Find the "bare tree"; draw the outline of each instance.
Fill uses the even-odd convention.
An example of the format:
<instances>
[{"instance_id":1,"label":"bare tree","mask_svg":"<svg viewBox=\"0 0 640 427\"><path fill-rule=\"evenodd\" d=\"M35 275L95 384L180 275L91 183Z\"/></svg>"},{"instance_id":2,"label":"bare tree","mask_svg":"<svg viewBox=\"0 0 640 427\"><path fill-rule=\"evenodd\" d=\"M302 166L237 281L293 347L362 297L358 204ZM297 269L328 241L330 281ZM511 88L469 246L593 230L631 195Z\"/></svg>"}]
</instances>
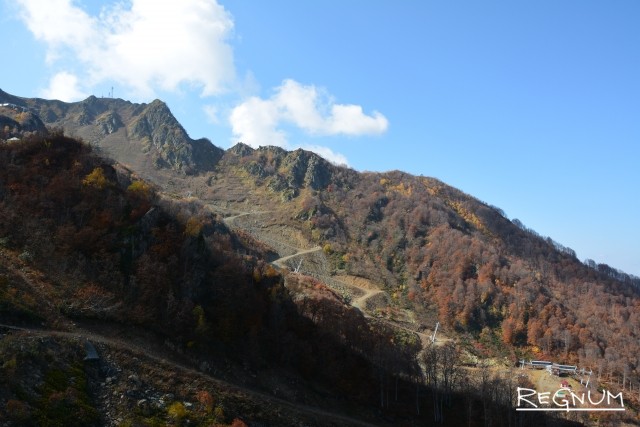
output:
<instances>
[{"instance_id":1,"label":"bare tree","mask_svg":"<svg viewBox=\"0 0 640 427\"><path fill-rule=\"evenodd\" d=\"M440 395L439 366L441 362L441 354L433 343L424 350L423 359L425 370L425 378L427 387L431 390L434 414L434 422L442 422L442 399Z\"/></svg>"},{"instance_id":2,"label":"bare tree","mask_svg":"<svg viewBox=\"0 0 640 427\"><path fill-rule=\"evenodd\" d=\"M438 350L440 354L440 372L442 379L442 390L447 404L451 405L451 397L453 392L456 388L461 377L462 372L460 366L460 352L457 346L450 342L439 349Z\"/></svg>"}]
</instances>

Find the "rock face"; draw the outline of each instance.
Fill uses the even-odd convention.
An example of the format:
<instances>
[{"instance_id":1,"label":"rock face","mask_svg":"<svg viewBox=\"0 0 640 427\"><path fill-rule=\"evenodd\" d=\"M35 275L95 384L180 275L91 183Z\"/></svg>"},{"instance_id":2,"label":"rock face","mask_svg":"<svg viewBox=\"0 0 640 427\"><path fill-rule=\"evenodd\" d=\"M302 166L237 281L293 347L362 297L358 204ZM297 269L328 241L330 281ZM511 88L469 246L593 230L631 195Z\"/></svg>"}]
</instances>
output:
<instances>
[{"instance_id":1,"label":"rock face","mask_svg":"<svg viewBox=\"0 0 640 427\"><path fill-rule=\"evenodd\" d=\"M124 126L124 124L118 113L113 111L109 111L101 116L96 120L96 124L100 129L103 135L107 135L112 134Z\"/></svg>"},{"instance_id":2,"label":"rock face","mask_svg":"<svg viewBox=\"0 0 640 427\"><path fill-rule=\"evenodd\" d=\"M330 172L330 163L314 153L300 149L287 154L282 163L284 168L289 171L290 180L292 185L300 187L308 187L314 190L318 190L326 187L330 182L331 177Z\"/></svg>"},{"instance_id":3,"label":"rock face","mask_svg":"<svg viewBox=\"0 0 640 427\"><path fill-rule=\"evenodd\" d=\"M335 167L318 155L312 152L300 149L290 152L280 147L274 146L267 146L254 149L242 143L238 143L226 151L226 155L222 158L221 165L238 165L259 182L264 182L269 190L276 193L280 193L282 199L286 201L296 198L303 188L319 191L326 188L332 181Z\"/></svg>"},{"instance_id":4,"label":"rock face","mask_svg":"<svg viewBox=\"0 0 640 427\"><path fill-rule=\"evenodd\" d=\"M17 97L0 91L0 104L5 104L9 107L1 107L16 114L10 115L0 113L0 125L14 129L35 131L53 127L64 129L65 133L82 139L103 149L108 156L121 163L136 168L144 168L145 164L152 170L172 170L183 176L196 175L215 171L219 161L238 163L251 175L266 182L270 190L281 194L287 200L297 197L303 187L318 191L325 188L332 182L332 165L316 154L300 149L290 152L274 145L255 149L241 142L226 151L215 146L207 139L192 140L165 103L159 100L146 104L136 104L119 99L90 97L80 102L68 103L55 100ZM19 113L21 120L16 120Z\"/></svg>"},{"instance_id":5,"label":"rock face","mask_svg":"<svg viewBox=\"0 0 640 427\"><path fill-rule=\"evenodd\" d=\"M165 103L156 99L145 108L132 122L129 126L129 135L133 138L143 141L150 151L155 151L163 163L174 169L187 174L193 174L211 170L223 154L222 150L214 146L206 139L192 140L181 125L174 117Z\"/></svg>"},{"instance_id":6,"label":"rock face","mask_svg":"<svg viewBox=\"0 0 640 427\"><path fill-rule=\"evenodd\" d=\"M166 168L174 170L184 175L192 175L212 171L224 153L222 149L216 147L207 139L192 140L164 102L155 100L149 104L134 104L120 99L89 97L81 102L65 103L60 101L17 97L6 93L0 90L0 105L5 105L0 112L0 124L19 131L39 131L51 127L62 128L67 134L81 138L93 144L106 149L107 153L117 161L127 164L131 161L132 153L140 159L149 158L156 168ZM141 147L137 150L130 150L136 143ZM14 109L16 114L7 114ZM16 117L20 113L20 120Z\"/></svg>"},{"instance_id":7,"label":"rock face","mask_svg":"<svg viewBox=\"0 0 640 427\"><path fill-rule=\"evenodd\" d=\"M255 150L251 147L241 142L240 142L235 145L227 150L227 152L233 155L240 157L245 157L251 155Z\"/></svg>"}]
</instances>

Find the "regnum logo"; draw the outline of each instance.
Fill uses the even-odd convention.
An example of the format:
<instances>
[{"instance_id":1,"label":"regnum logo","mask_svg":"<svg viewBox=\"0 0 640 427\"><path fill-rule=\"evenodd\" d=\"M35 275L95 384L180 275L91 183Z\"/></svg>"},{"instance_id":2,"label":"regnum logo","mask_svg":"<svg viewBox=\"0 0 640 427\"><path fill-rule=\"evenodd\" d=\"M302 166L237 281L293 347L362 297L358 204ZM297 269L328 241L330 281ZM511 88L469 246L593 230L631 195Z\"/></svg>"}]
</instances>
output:
<instances>
[{"instance_id":1,"label":"regnum logo","mask_svg":"<svg viewBox=\"0 0 640 427\"><path fill-rule=\"evenodd\" d=\"M539 392L533 389L517 387L517 400L516 411L564 411L568 412L575 411L623 411L625 410L622 392L615 394L607 390L602 390L602 392L588 390L585 392L575 392L570 388L566 387L562 387L554 392Z\"/></svg>"}]
</instances>

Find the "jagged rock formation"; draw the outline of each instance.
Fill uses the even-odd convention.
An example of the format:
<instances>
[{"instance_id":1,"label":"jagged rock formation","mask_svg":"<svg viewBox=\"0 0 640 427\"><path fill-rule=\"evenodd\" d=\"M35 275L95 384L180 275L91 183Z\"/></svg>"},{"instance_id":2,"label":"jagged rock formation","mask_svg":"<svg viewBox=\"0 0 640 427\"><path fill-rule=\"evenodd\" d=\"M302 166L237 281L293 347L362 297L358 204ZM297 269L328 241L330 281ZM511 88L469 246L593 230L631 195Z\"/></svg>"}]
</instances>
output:
<instances>
[{"instance_id":1,"label":"jagged rock formation","mask_svg":"<svg viewBox=\"0 0 640 427\"><path fill-rule=\"evenodd\" d=\"M114 133L119 129L125 125L122 120L118 114L113 111L109 111L96 119L96 125L98 125L104 135L108 135Z\"/></svg>"},{"instance_id":2,"label":"jagged rock formation","mask_svg":"<svg viewBox=\"0 0 640 427\"><path fill-rule=\"evenodd\" d=\"M69 103L53 100L21 98L0 91L0 104L9 104L23 113L24 119L19 125L26 130L44 129L45 126L63 128L67 134L79 137L103 149L108 155L125 164L142 168L146 165L156 169L171 169L186 175L192 175L212 170L224 152L206 139L193 140L175 118L165 103L159 100L155 100L149 104L135 104L119 99L89 97L81 102ZM16 123L0 118L0 123L15 127Z\"/></svg>"},{"instance_id":3,"label":"jagged rock formation","mask_svg":"<svg viewBox=\"0 0 640 427\"><path fill-rule=\"evenodd\" d=\"M327 161L315 153L300 149L289 152L280 147L272 146L267 146L254 149L242 143L239 143L227 150L226 154L223 158L223 164L239 165L255 179L266 184L267 189L275 193L279 193L284 201L290 201L299 195L302 189L319 190L326 188L332 181L332 171L334 167Z\"/></svg>"}]
</instances>

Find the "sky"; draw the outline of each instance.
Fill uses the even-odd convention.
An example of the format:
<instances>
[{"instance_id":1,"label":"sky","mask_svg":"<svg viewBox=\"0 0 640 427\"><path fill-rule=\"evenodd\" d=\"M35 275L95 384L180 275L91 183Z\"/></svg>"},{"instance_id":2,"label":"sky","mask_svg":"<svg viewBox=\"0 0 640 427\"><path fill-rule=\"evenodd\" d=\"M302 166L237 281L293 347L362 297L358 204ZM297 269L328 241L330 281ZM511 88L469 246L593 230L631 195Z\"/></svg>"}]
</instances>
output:
<instances>
[{"instance_id":1,"label":"sky","mask_svg":"<svg viewBox=\"0 0 640 427\"><path fill-rule=\"evenodd\" d=\"M534 2L503 0L338 1L154 0L0 0L0 38L3 42L0 89L15 95L75 101L91 96L114 96L136 102L165 101L192 138L206 137L223 149L241 141L252 146L277 145L289 149L304 148L360 171L402 170L417 175L432 176L504 211L506 215L576 251L580 260L591 259L640 277L640 27L640 3L636 0L538 0Z\"/></svg>"}]
</instances>

